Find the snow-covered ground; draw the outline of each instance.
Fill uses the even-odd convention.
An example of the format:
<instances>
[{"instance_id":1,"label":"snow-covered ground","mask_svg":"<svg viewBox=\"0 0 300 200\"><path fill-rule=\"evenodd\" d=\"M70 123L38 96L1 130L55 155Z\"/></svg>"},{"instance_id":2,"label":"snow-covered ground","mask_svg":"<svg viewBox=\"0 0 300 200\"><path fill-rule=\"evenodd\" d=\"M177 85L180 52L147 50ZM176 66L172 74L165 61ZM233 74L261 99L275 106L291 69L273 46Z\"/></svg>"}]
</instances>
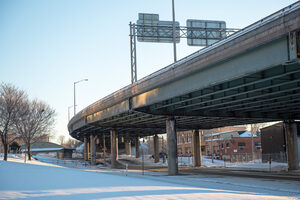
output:
<instances>
[{"instance_id":1,"label":"snow-covered ground","mask_svg":"<svg viewBox=\"0 0 300 200\"><path fill-rule=\"evenodd\" d=\"M204 156L202 156L202 167L220 167L246 169L250 169L262 171L287 171L287 163L284 163L272 162L271 165L268 163L263 163L259 160L254 161L250 162L234 163L229 162L225 162L222 160L212 160L211 158ZM144 158L140 157L137 159L133 156L124 155L120 155L119 158L123 159L132 160L137 160L141 163L143 159L145 163L145 165L160 166L165 166L165 168L168 164L167 158L165 163L164 164L162 158L158 163L154 163L154 160L151 155L144 155ZM179 167L192 167L193 165L193 157L178 157L178 163Z\"/></svg>"},{"instance_id":2,"label":"snow-covered ground","mask_svg":"<svg viewBox=\"0 0 300 200\"><path fill-rule=\"evenodd\" d=\"M287 163L281 163L273 161L271 164L271 165L268 163L262 163L261 160L257 160L248 162L240 162L242 163L237 162L233 163L229 162L225 162L222 160L213 160L212 162L212 159L205 156L202 156L202 165L205 167L222 167L235 168L248 169L252 169L264 171L270 171L268 170L275 171L287 171ZM183 165L187 165L191 166L193 164L192 157L188 158L183 157L183 161L180 161L182 159L179 157L179 166L181 162Z\"/></svg>"},{"instance_id":3,"label":"snow-covered ground","mask_svg":"<svg viewBox=\"0 0 300 200\"><path fill-rule=\"evenodd\" d=\"M51 164L43 163L39 161L28 161L24 163L23 157L10 155L8 162L0 161L0 199L102 199L223 199L300 199L300 182L276 181L254 179L219 177L214 177L194 175L190 176L156 176L152 174L142 176L141 173L130 173L126 177L124 173L115 173L109 169L96 169L87 171L82 169L69 168L57 166L55 163Z\"/></svg>"},{"instance_id":4,"label":"snow-covered ground","mask_svg":"<svg viewBox=\"0 0 300 200\"><path fill-rule=\"evenodd\" d=\"M245 169L251 169L263 171L287 171L287 163L272 162L271 165L268 163L263 163L259 160L254 161L250 162L237 163L225 162L222 160L215 160L212 162L211 158L202 155L202 167L221 167ZM94 168L88 163L90 162L85 162L81 160L64 160L56 159L56 155L46 154L38 154L38 156L32 156L40 161L52 164L68 167L79 168L83 169L84 168ZM144 155L144 158L140 157L135 159L135 156L122 154L123 155L119 155L119 159L134 160L139 161L141 164L144 159L145 165L152 166L161 166L168 167L168 159L164 164L162 158L158 163L154 163L154 160L151 155ZM179 167L193 167L193 157L178 157L178 163ZM21 154L8 154L10 159L16 158L20 161L24 160L24 154L20 155ZM4 156L1 154L0 158ZM120 162L125 165L126 163ZM108 168L104 166L100 167Z\"/></svg>"}]
</instances>

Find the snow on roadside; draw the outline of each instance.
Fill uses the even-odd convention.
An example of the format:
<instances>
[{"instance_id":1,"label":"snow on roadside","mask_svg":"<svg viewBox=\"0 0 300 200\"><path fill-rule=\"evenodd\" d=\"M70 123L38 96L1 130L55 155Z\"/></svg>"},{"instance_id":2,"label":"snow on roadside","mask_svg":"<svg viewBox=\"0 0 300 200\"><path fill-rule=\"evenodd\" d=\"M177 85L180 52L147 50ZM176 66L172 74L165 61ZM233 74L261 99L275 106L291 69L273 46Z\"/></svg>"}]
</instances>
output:
<instances>
[{"instance_id":1,"label":"snow on roadside","mask_svg":"<svg viewBox=\"0 0 300 200\"><path fill-rule=\"evenodd\" d=\"M266 171L270 171L270 166L272 171L287 171L287 163L282 163L274 162L274 160L271 164L271 167L270 165L269 163L263 163L259 160L249 162L245 162L239 163L238 162L234 163L229 162L225 162L222 160L214 160L212 163L212 159L205 156L202 156L202 162L205 167L224 167L233 168L248 169L252 169Z\"/></svg>"},{"instance_id":2,"label":"snow on roadside","mask_svg":"<svg viewBox=\"0 0 300 200\"><path fill-rule=\"evenodd\" d=\"M225 162L222 160L214 160L212 164L212 159L206 156L202 156L202 167L208 167L210 168L221 167L241 169L267 171L287 171L287 163L272 162L270 167L269 163L263 163L258 160L254 162L233 163L229 162ZM80 160L65 160L57 159L55 156L47 154L40 154L33 157L32 161L25 160L27 163L32 164L46 165L50 164L53 166L69 167L83 169L91 169L108 168L102 165L94 166L90 166L91 163ZM168 167L168 158L164 164L161 157L158 163L154 163L154 160L151 155L144 155L143 159L141 155L139 158L135 158L135 156L123 154L118 156L121 159L125 159L139 162L140 166L144 159L144 164L149 166L164 167ZM178 163L179 167L193 167L193 157L178 157ZM17 162L24 162L24 154L9 154L8 157L9 160ZM126 165L126 162L122 164ZM3 153L2 155L0 157L3 157ZM123 162L120 160L121 164Z\"/></svg>"},{"instance_id":3,"label":"snow on roadside","mask_svg":"<svg viewBox=\"0 0 300 200\"><path fill-rule=\"evenodd\" d=\"M202 156L202 167L221 167L247 169L252 169L264 171L269 171L271 166L272 171L286 171L287 169L287 163L282 163L274 162L273 160L270 167L269 163L263 163L259 160L249 162L237 163L225 162L222 160L218 160L214 159L212 163L212 159L206 156ZM143 159L144 161L145 165L156 166L162 166L167 167L168 165L168 158L164 164L161 157L158 163L154 163L154 159L153 159L152 155L144 155L144 159L141 155L138 159L134 157L136 156L123 154L119 156L120 159L135 160L137 160L141 164ZM193 165L193 157L178 157L178 163L179 167L192 167Z\"/></svg>"},{"instance_id":4,"label":"snow on roadside","mask_svg":"<svg viewBox=\"0 0 300 200\"><path fill-rule=\"evenodd\" d=\"M50 166L57 167L62 167L54 164L53 164L42 162L41 162L37 160L33 157L32 156L32 160L28 160L28 158L26 155L26 161L25 158L25 154L8 154L8 161L20 163L24 163L38 165ZM0 156L3 157L3 155Z\"/></svg>"},{"instance_id":5,"label":"snow on roadside","mask_svg":"<svg viewBox=\"0 0 300 200\"><path fill-rule=\"evenodd\" d=\"M91 166L89 162L81 160L67 160L59 159L51 157L49 157L41 155L36 155L38 156L34 156L35 159L41 162L55 165L59 166L72 168L85 169L91 169L108 168L105 166L101 165Z\"/></svg>"},{"instance_id":6,"label":"snow on roadside","mask_svg":"<svg viewBox=\"0 0 300 200\"><path fill-rule=\"evenodd\" d=\"M195 183L203 185L201 186L186 186L181 176L161 177L164 179L176 180L176 183L173 183L156 180L151 180L140 177L140 178L83 171L70 168L64 168L39 165L40 161L34 161L31 163L22 163L22 157L9 158L14 160L9 162L0 161L0 199L70 199L74 200L79 199L220 199L224 200L229 199L291 199L287 192L237 186L219 183L212 183L206 182L203 184L200 179L193 178ZM20 162L15 162L18 158Z\"/></svg>"}]
</instances>

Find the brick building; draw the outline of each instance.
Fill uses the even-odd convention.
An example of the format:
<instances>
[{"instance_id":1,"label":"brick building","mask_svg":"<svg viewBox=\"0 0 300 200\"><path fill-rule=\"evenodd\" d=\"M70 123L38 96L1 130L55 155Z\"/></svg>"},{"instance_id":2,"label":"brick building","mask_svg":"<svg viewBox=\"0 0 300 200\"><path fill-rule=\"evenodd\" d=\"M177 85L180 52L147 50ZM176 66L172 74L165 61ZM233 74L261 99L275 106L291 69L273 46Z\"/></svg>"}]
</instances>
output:
<instances>
[{"instance_id":1,"label":"brick building","mask_svg":"<svg viewBox=\"0 0 300 200\"><path fill-rule=\"evenodd\" d=\"M212 129L206 130L199 130L199 131L201 135L201 151L202 155L211 155L210 149L211 147L211 143L209 143L205 140L208 140L211 134L213 134L214 140L219 137L216 133L225 132L240 131L244 131L246 128L246 126L228 126L230 127L225 127ZM178 155L181 156L191 156L192 154L192 137L193 133L190 129L190 131L187 131L177 132L177 143ZM217 153L218 151L218 144L217 142L213 142L213 148ZM236 136L238 136L238 133L236 133ZM204 137L207 136L209 137Z\"/></svg>"},{"instance_id":2,"label":"brick building","mask_svg":"<svg viewBox=\"0 0 300 200\"><path fill-rule=\"evenodd\" d=\"M185 131L181 132L178 132L177 135L177 144L178 156L191 156L192 154L192 136L193 132L191 131Z\"/></svg>"},{"instance_id":3,"label":"brick building","mask_svg":"<svg viewBox=\"0 0 300 200\"><path fill-rule=\"evenodd\" d=\"M224 140L229 140L234 137L239 137L239 131L226 131L224 132L212 133L204 135L203 134L202 140L203 152L202 151L203 155L213 156L211 155L213 154L216 158L220 158L220 148L221 144L220 143ZM245 131L240 131L243 132Z\"/></svg>"},{"instance_id":4,"label":"brick building","mask_svg":"<svg viewBox=\"0 0 300 200\"><path fill-rule=\"evenodd\" d=\"M261 137L253 137L253 155L252 154L252 137L242 137L238 136L240 137L233 137L228 139L220 140L219 143L219 155L220 159L227 161L235 162L238 161L247 161L252 160L252 156L256 156L254 157L256 158L260 158L262 149L261 148Z\"/></svg>"}]
</instances>

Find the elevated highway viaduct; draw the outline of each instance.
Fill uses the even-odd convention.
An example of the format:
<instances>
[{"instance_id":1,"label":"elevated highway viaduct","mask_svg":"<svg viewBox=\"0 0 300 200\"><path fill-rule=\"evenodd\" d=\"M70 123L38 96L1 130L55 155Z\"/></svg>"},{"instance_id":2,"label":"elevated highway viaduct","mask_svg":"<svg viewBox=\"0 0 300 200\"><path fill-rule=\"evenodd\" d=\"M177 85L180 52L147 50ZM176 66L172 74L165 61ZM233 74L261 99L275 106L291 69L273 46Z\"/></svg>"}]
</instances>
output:
<instances>
[{"instance_id":1,"label":"elevated highway viaduct","mask_svg":"<svg viewBox=\"0 0 300 200\"><path fill-rule=\"evenodd\" d=\"M109 143L111 148L112 166L113 168L117 159L117 138L135 138L149 136L162 133L167 133L169 174L177 174L178 170L177 157L176 130L194 130L194 138L199 138L198 129L207 129L226 126L275 121L284 121L286 126L288 161L289 169L298 169L297 150L297 133L294 121L300 119L300 44L299 40L300 22L300 3L297 2L247 27L219 42L198 51L156 72L101 99L80 111L69 122L68 129L71 136L84 142L90 141L92 148L96 137L101 140L110 137ZM199 165L199 150L194 153L196 161L195 165ZM91 147L91 160L94 164L94 151ZM199 149L197 141L195 149Z\"/></svg>"}]
</instances>

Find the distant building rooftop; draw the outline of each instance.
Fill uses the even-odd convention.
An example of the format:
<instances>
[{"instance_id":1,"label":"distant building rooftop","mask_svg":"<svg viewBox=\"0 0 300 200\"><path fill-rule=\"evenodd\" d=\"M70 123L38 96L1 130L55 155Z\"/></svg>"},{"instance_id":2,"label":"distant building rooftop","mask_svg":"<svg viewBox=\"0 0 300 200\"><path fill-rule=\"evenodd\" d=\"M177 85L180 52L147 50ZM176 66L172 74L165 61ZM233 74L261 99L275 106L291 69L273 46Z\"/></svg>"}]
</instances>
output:
<instances>
[{"instance_id":1,"label":"distant building rooftop","mask_svg":"<svg viewBox=\"0 0 300 200\"><path fill-rule=\"evenodd\" d=\"M57 151L65 149L69 149L71 148L66 148L60 145L54 143L48 142L34 142L36 143L32 143L31 146L30 150L33 152L41 152L50 151L48 152L53 151ZM20 151L26 151L24 145L22 145L20 149L22 150Z\"/></svg>"},{"instance_id":2,"label":"distant building rooftop","mask_svg":"<svg viewBox=\"0 0 300 200\"><path fill-rule=\"evenodd\" d=\"M50 153L54 152L56 153L58 158L72 158L72 153L74 149L70 148L66 148L60 145L54 143L48 142L34 142L36 143L32 143L30 147L30 150L33 155L36 155L40 153ZM20 149L22 153L23 152L27 152L27 150L23 144Z\"/></svg>"},{"instance_id":3,"label":"distant building rooftop","mask_svg":"<svg viewBox=\"0 0 300 200\"><path fill-rule=\"evenodd\" d=\"M221 132L209 134L205 134L204 137L208 137L221 135L226 134L233 133L246 132L244 131L224 131L226 132Z\"/></svg>"},{"instance_id":4,"label":"distant building rooftop","mask_svg":"<svg viewBox=\"0 0 300 200\"><path fill-rule=\"evenodd\" d=\"M206 134L202 137L207 138L209 138L210 139L206 139L203 141L220 141L226 139L232 138L235 137L235 138L238 137L251 137L251 132L245 130L243 131L229 131L214 133L210 134ZM221 136L217 138L210 138L211 137L213 136ZM253 134L253 137L257 137L257 135L255 134Z\"/></svg>"}]
</instances>

